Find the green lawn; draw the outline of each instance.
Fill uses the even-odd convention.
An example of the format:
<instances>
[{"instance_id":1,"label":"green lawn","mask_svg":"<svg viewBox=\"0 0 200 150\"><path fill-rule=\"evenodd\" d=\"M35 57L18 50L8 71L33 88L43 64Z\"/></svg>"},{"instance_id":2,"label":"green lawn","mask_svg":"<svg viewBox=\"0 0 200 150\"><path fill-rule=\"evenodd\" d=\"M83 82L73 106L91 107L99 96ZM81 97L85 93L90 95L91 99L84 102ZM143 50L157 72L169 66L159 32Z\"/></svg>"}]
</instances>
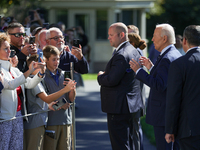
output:
<instances>
[{"instance_id":1,"label":"green lawn","mask_svg":"<svg viewBox=\"0 0 200 150\"><path fill-rule=\"evenodd\" d=\"M150 141L150 143L154 144L154 145L156 144L154 135L153 126L150 125L145 122L145 116L143 117L141 117L141 123L143 132L147 137ZM83 74L82 76L83 80L97 80L97 74Z\"/></svg>"},{"instance_id":2,"label":"green lawn","mask_svg":"<svg viewBox=\"0 0 200 150\"><path fill-rule=\"evenodd\" d=\"M97 74L82 74L83 81L84 80L97 80Z\"/></svg>"}]
</instances>

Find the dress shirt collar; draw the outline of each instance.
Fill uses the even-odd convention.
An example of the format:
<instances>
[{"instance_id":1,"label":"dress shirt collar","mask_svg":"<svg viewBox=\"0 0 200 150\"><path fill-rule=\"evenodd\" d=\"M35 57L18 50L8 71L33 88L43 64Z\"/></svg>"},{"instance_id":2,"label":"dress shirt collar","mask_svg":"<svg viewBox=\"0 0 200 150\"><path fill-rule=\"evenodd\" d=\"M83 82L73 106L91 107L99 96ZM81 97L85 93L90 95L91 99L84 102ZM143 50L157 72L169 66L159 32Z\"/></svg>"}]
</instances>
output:
<instances>
[{"instance_id":1,"label":"dress shirt collar","mask_svg":"<svg viewBox=\"0 0 200 150\"><path fill-rule=\"evenodd\" d=\"M160 54L161 56L168 48L173 47L175 46L172 44L170 45L169 45L162 50Z\"/></svg>"},{"instance_id":2,"label":"dress shirt collar","mask_svg":"<svg viewBox=\"0 0 200 150\"><path fill-rule=\"evenodd\" d=\"M117 52L121 46L125 43L129 41L125 41L119 45L116 49Z\"/></svg>"},{"instance_id":3,"label":"dress shirt collar","mask_svg":"<svg viewBox=\"0 0 200 150\"><path fill-rule=\"evenodd\" d=\"M56 74L53 73L49 70L51 76L56 82L58 86L59 84L59 79L60 73L57 68Z\"/></svg>"},{"instance_id":4,"label":"dress shirt collar","mask_svg":"<svg viewBox=\"0 0 200 150\"><path fill-rule=\"evenodd\" d=\"M195 47L193 47L187 50L186 53L187 53L191 50L196 48L200 48L197 46Z\"/></svg>"}]
</instances>

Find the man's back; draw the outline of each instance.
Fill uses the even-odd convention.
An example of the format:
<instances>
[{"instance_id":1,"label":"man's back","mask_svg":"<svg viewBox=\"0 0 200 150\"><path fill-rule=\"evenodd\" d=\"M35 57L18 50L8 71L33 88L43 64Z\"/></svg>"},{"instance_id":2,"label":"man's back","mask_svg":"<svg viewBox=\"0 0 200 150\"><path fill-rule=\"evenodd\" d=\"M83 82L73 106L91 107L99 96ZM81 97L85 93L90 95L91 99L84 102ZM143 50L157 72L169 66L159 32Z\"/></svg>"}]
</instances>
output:
<instances>
[{"instance_id":1,"label":"man's back","mask_svg":"<svg viewBox=\"0 0 200 150\"><path fill-rule=\"evenodd\" d=\"M179 110L180 114L179 119L174 117L178 117L176 116L165 116L169 118L174 122L172 125L180 127L175 131L178 139L179 138L186 137L191 135L195 136L196 135L200 135L200 121L197 119L200 115L200 110L199 112L200 104L199 100L200 98L199 88L200 86L200 80L199 76L200 72L200 59L200 48L195 48L193 49L192 49L188 52L182 57L173 62L170 68L169 81L169 85L168 94L169 92L167 99L170 99L173 94L173 99L177 100L176 104L181 103L181 107L174 105L170 105L170 101L167 108L168 111L172 109L176 111L177 113ZM176 81L177 82L173 84L179 85L179 87L175 87L173 86L171 81L173 81L176 80ZM166 126L169 127L168 121Z\"/></svg>"}]
</instances>

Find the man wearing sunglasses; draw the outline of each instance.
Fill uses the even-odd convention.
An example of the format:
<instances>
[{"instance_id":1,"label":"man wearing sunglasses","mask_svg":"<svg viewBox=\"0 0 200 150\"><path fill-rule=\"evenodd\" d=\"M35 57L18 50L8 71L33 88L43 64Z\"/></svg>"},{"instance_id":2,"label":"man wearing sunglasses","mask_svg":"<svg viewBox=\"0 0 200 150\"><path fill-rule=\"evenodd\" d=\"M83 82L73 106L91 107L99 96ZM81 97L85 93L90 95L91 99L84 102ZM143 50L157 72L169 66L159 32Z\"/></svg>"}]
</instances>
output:
<instances>
[{"instance_id":1,"label":"man wearing sunglasses","mask_svg":"<svg viewBox=\"0 0 200 150\"><path fill-rule=\"evenodd\" d=\"M30 54L36 54L37 52L37 50L35 46L31 44L26 44L28 45L24 46L25 42L25 39L26 33L25 33L23 25L19 23L11 23L10 25L9 23L7 30L7 34L10 35L11 43L10 41L11 45L10 49L14 49L19 60L19 62L17 66L18 67L20 71L24 72L28 70L28 68L26 62L27 56Z\"/></svg>"}]
</instances>

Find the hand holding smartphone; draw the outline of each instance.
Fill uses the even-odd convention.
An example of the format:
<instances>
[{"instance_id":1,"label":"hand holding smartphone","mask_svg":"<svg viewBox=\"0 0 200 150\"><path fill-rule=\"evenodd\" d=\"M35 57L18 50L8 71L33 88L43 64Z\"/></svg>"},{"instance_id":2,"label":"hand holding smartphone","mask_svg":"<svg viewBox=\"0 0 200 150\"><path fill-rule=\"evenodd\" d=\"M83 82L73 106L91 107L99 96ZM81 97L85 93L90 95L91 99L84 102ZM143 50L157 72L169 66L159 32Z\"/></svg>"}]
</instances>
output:
<instances>
[{"instance_id":1,"label":"hand holding smartphone","mask_svg":"<svg viewBox=\"0 0 200 150\"><path fill-rule=\"evenodd\" d=\"M38 62L41 62L41 59L43 59L43 52L41 52L39 53Z\"/></svg>"},{"instance_id":2,"label":"hand holding smartphone","mask_svg":"<svg viewBox=\"0 0 200 150\"><path fill-rule=\"evenodd\" d=\"M61 107L68 102L67 101L63 96L62 100L59 101L51 107L55 108L53 109L55 110L59 110L57 109Z\"/></svg>"}]
</instances>

